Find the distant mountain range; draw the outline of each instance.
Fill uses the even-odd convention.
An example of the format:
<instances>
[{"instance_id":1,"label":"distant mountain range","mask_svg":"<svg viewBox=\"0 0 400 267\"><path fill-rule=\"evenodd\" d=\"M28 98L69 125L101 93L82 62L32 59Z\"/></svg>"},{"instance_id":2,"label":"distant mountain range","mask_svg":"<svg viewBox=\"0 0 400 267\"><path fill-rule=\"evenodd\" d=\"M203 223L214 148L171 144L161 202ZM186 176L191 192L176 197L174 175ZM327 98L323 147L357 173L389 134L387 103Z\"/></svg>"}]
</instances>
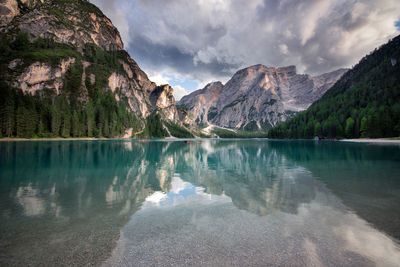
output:
<instances>
[{"instance_id":1,"label":"distant mountain range","mask_svg":"<svg viewBox=\"0 0 400 267\"><path fill-rule=\"evenodd\" d=\"M196 91L184 97L179 101L178 105L186 107L190 110L196 123L205 126L209 124L222 127L237 129L242 129L251 131L258 130L267 130L278 123L292 117L298 112L304 110L321 97L347 70L341 69L321 75L313 77L306 74L296 74L296 66L291 66L279 68L269 67L262 65L256 65L238 71L233 76L225 85L219 82L215 82L208 84L205 88Z\"/></svg>"}]
</instances>

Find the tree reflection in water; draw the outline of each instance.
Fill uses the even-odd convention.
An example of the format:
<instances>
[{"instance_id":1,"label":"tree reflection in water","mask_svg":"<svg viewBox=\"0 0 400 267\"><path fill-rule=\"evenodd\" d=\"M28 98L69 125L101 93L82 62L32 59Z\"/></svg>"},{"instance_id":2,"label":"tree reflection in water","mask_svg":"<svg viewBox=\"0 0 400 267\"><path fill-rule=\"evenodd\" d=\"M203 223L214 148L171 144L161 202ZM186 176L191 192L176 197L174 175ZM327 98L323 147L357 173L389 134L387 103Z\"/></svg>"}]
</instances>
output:
<instances>
[{"instance_id":1,"label":"tree reflection in water","mask_svg":"<svg viewBox=\"0 0 400 267\"><path fill-rule=\"evenodd\" d=\"M21 265L54 264L78 265L97 264L109 259L108 263L114 264L127 257L125 251L129 250L130 255L142 255L143 264L151 264L146 259L157 261L154 257L170 255L171 251L148 253L160 241L171 242L172 251L188 252L203 243L198 255L209 255L209 263L245 263L284 264L279 259L295 260L296 247L303 248L297 259L309 264L327 263L330 255L339 254L338 261L349 257L364 265L386 256L388 264L400 258L392 240L369 227L362 219L348 211L348 207L371 223L397 237L397 224L380 224L386 218L400 216L397 206L387 203L398 203L399 193L399 149L395 147L368 147L360 145L343 145L336 143L290 142L245 140L229 141L203 140L188 144L178 141L158 141L147 143L112 141L70 142L27 142L0 144L1 228L3 232L0 238L1 252L0 263ZM367 248L362 244L372 241L386 248L386 254L375 247ZM235 246L245 246L241 250L255 256L250 259L240 253ZM234 252L236 256L230 259L224 257ZM383 204L373 207L374 199ZM333 242L325 247L320 241ZM384 173L384 182L377 180ZM195 247L191 243L197 238ZM268 241L276 244L272 248Z\"/></svg>"}]
</instances>

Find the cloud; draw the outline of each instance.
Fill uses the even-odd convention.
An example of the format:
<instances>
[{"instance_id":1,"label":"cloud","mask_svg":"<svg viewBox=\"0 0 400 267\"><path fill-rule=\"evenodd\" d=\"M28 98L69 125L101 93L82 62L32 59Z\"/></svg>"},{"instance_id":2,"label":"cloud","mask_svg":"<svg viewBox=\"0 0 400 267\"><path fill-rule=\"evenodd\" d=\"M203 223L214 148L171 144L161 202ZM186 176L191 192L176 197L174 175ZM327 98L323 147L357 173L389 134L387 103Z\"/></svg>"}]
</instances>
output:
<instances>
[{"instance_id":1,"label":"cloud","mask_svg":"<svg viewBox=\"0 0 400 267\"><path fill-rule=\"evenodd\" d=\"M149 79L154 82L158 85L162 85L169 84L169 80L167 76L166 78L162 73L155 73L157 74L149 75Z\"/></svg>"},{"instance_id":2,"label":"cloud","mask_svg":"<svg viewBox=\"0 0 400 267\"><path fill-rule=\"evenodd\" d=\"M388 40L398 34L400 7L397 0L281 0L249 0L245 2L238 0L167 0L163 1L153 0L92 0L109 16L122 32L124 42L130 45L128 50L144 71L182 76L203 85L213 80L221 80L225 83L238 69L259 63L272 66L296 65L299 72L318 74L344 67L350 67L355 64L365 55Z\"/></svg>"},{"instance_id":3,"label":"cloud","mask_svg":"<svg viewBox=\"0 0 400 267\"><path fill-rule=\"evenodd\" d=\"M178 84L184 84L188 86L182 78L174 75L168 75L161 73L157 73L151 72L153 73L149 74L149 79L154 82L158 85L170 84L173 88L175 100L178 101L184 96L188 94L190 93L185 89L185 88ZM190 88L193 90L197 89L197 87L195 88Z\"/></svg>"},{"instance_id":4,"label":"cloud","mask_svg":"<svg viewBox=\"0 0 400 267\"><path fill-rule=\"evenodd\" d=\"M178 101L184 96L188 94L189 92L186 91L186 89L179 85L177 85L173 86L175 100Z\"/></svg>"},{"instance_id":5,"label":"cloud","mask_svg":"<svg viewBox=\"0 0 400 267\"><path fill-rule=\"evenodd\" d=\"M288 47L286 44L280 44L279 47L280 52L284 55L288 55L289 52Z\"/></svg>"}]
</instances>

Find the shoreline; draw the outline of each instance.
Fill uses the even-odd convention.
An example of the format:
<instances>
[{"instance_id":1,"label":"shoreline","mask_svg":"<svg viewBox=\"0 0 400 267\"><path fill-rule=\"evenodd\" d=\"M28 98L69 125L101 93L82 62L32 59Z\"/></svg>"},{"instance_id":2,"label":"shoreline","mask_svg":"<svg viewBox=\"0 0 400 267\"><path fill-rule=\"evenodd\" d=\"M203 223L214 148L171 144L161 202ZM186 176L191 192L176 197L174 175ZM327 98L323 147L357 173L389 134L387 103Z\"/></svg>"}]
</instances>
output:
<instances>
[{"instance_id":1,"label":"shoreline","mask_svg":"<svg viewBox=\"0 0 400 267\"><path fill-rule=\"evenodd\" d=\"M63 138L59 137L61 138L0 138L0 142L7 142L30 141L92 141L111 140L130 140L132 139L120 138L89 138L91 137L85 138Z\"/></svg>"},{"instance_id":2,"label":"shoreline","mask_svg":"<svg viewBox=\"0 0 400 267\"><path fill-rule=\"evenodd\" d=\"M151 138L122 138L124 137L116 138L96 138L92 137L72 138L66 138L58 137L56 138L0 138L0 142L22 142L49 141L109 141L113 140L118 141L134 141L144 139L153 139ZM180 139L184 140L185 139L193 139L191 138L182 138L170 137L166 137L161 139L162 140L166 140L168 141ZM160 138L154 138L158 140Z\"/></svg>"},{"instance_id":3,"label":"shoreline","mask_svg":"<svg viewBox=\"0 0 400 267\"><path fill-rule=\"evenodd\" d=\"M127 141L132 140L139 140L139 138L96 138L92 137L74 138L66 138L59 137L55 138L0 138L0 142L21 142L50 141L96 141L119 140L123 140ZM400 144L400 138L396 139L384 138L370 139L372 138L364 138L362 139L341 139L336 141L340 142L353 143L359 143L390 144ZM183 140L188 138L186 138L167 137L163 140L171 141L179 139ZM273 140L277 139L259 138L242 138L245 139L258 139ZM281 139L284 140L301 140L299 139ZM224 139L232 139L230 138L221 138ZM189 138L190 139L198 139L196 138ZM319 140L322 141L324 140Z\"/></svg>"},{"instance_id":4,"label":"shoreline","mask_svg":"<svg viewBox=\"0 0 400 267\"><path fill-rule=\"evenodd\" d=\"M368 138L365 138L361 139L345 139L337 140L341 142L358 143L365 143L384 144L400 144L400 139L381 138L373 139Z\"/></svg>"}]
</instances>

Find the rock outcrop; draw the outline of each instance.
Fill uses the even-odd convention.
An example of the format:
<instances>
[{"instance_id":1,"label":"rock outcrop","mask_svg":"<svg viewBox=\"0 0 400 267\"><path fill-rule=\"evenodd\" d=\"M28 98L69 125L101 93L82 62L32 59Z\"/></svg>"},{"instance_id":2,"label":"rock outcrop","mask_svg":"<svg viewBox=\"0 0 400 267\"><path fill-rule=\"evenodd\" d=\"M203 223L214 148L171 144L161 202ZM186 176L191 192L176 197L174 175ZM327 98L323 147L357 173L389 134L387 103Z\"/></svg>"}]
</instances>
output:
<instances>
[{"instance_id":1,"label":"rock outcrop","mask_svg":"<svg viewBox=\"0 0 400 267\"><path fill-rule=\"evenodd\" d=\"M25 5L25 9L21 10L18 6L18 0L0 0L5 3L0 5L0 13L1 17L0 22L2 27L1 31L5 33L11 33L20 30L27 32L32 40L39 38L52 38L55 42L68 44L81 48L87 43L93 43L106 50L121 50L124 48L122 40L118 31L113 25L111 21L96 7L85 0L76 1L60 1L44 0L36 1L30 0L21 1L22 5Z\"/></svg>"},{"instance_id":2,"label":"rock outcrop","mask_svg":"<svg viewBox=\"0 0 400 267\"><path fill-rule=\"evenodd\" d=\"M178 122L179 118L178 112L175 105L175 100L173 94L173 89L171 86L167 85L157 86L153 91L150 92L150 101L152 105L153 109L160 110L166 119L171 121Z\"/></svg>"},{"instance_id":3,"label":"rock outcrop","mask_svg":"<svg viewBox=\"0 0 400 267\"><path fill-rule=\"evenodd\" d=\"M63 80L62 78L71 64L75 63L75 58L62 59L59 66L53 67L46 63L40 62L36 62L28 66L24 72L19 76L15 80L13 86L19 88L21 88L23 92L28 93L33 95L39 90L46 89L54 89L58 95L63 85ZM9 64L9 68L13 69L18 59L16 59Z\"/></svg>"},{"instance_id":4,"label":"rock outcrop","mask_svg":"<svg viewBox=\"0 0 400 267\"><path fill-rule=\"evenodd\" d=\"M17 1L15 0L1 0L0 3L0 26L4 26L8 24L15 16L19 14L19 10Z\"/></svg>"},{"instance_id":5,"label":"rock outcrop","mask_svg":"<svg viewBox=\"0 0 400 267\"><path fill-rule=\"evenodd\" d=\"M124 49L124 46L119 33L110 20L97 7L85 0L56 1L50 0L0 0L0 34L7 37L10 43L17 39L20 32L25 33L30 42L30 46L39 47L37 52L31 53L31 47L27 49L27 57L7 56L7 72L2 74L3 79L11 86L22 89L23 93L34 95L44 89L53 90L56 95L69 93L65 87L68 72L74 71L75 76L79 77L74 90L78 90L79 99L84 106L90 99L90 92L111 90L117 102L125 101L128 107L139 119L143 120L153 112L159 112L163 119L179 123L179 115L175 105L175 101L172 88L168 85L157 87L140 68Z\"/></svg>"},{"instance_id":6,"label":"rock outcrop","mask_svg":"<svg viewBox=\"0 0 400 267\"><path fill-rule=\"evenodd\" d=\"M223 88L223 84L220 82L213 82L209 84L204 88L196 91L189 95L185 96L179 101L179 105L187 107L191 112L196 123L200 125L209 123L208 119L208 115L210 108L214 108L220 94Z\"/></svg>"},{"instance_id":7,"label":"rock outcrop","mask_svg":"<svg viewBox=\"0 0 400 267\"><path fill-rule=\"evenodd\" d=\"M201 90L196 91L189 95L182 98L179 104L190 109L194 116L197 123L205 123L223 127L250 130L267 129L279 122L287 119L294 115L296 112L304 110L321 97L347 70L342 69L315 77L306 74L302 75L296 73L296 67L292 66L277 68L269 67L262 65L256 65L238 71L224 86L220 83L211 83Z\"/></svg>"}]
</instances>

